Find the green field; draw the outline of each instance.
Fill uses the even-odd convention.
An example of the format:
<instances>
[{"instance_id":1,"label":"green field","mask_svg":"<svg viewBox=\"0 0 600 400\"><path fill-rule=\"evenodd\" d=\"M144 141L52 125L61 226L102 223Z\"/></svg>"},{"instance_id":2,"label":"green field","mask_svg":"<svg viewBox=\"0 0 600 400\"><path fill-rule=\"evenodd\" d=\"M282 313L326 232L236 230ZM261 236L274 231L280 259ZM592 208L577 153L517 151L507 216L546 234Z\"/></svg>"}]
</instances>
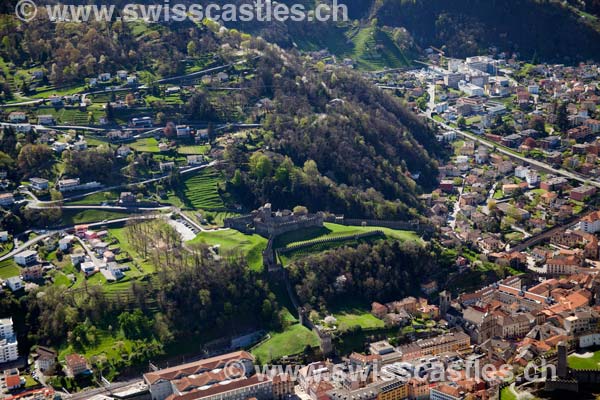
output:
<instances>
[{"instance_id":1,"label":"green field","mask_svg":"<svg viewBox=\"0 0 600 400\"><path fill-rule=\"evenodd\" d=\"M119 192L115 191L107 191L105 192L101 192L92 194L84 197L77 200L64 203L67 205L91 205L89 204L97 205L109 201L116 201L119 197Z\"/></svg>"},{"instance_id":2,"label":"green field","mask_svg":"<svg viewBox=\"0 0 600 400\"><path fill-rule=\"evenodd\" d=\"M303 352L307 345L314 347L319 346L319 341L317 335L299 323L287 327L283 332L274 333L270 332L270 338L251 350L252 354L259 358L261 362L267 362L278 359L287 355L294 355Z\"/></svg>"},{"instance_id":3,"label":"green field","mask_svg":"<svg viewBox=\"0 0 600 400\"><path fill-rule=\"evenodd\" d=\"M2 256L8 253L13 250L14 246L14 241L13 243L12 238L9 237L9 241L0 245L0 256Z\"/></svg>"},{"instance_id":4,"label":"green field","mask_svg":"<svg viewBox=\"0 0 600 400\"><path fill-rule=\"evenodd\" d=\"M570 368L577 369L592 369L596 370L600 369L600 350L594 352L592 356L584 358L582 357L578 357L573 354L568 357L568 364Z\"/></svg>"},{"instance_id":5,"label":"green field","mask_svg":"<svg viewBox=\"0 0 600 400\"><path fill-rule=\"evenodd\" d=\"M366 70L381 69L385 67L391 67L396 68L410 65L410 61L396 45L390 37L388 33L378 28L371 26L355 28L349 30L346 35L349 40L353 43L354 47L351 57L356 60L359 67Z\"/></svg>"},{"instance_id":6,"label":"green field","mask_svg":"<svg viewBox=\"0 0 600 400\"><path fill-rule=\"evenodd\" d=\"M188 208L199 209L207 211L225 211L225 205L218 191L218 185L220 181L220 176L218 172L213 169L203 169L194 175L184 180L180 186L176 190L177 195Z\"/></svg>"},{"instance_id":7,"label":"green field","mask_svg":"<svg viewBox=\"0 0 600 400\"><path fill-rule=\"evenodd\" d=\"M129 144L130 147L139 152L159 153L158 142L155 138L144 138L136 141L136 142Z\"/></svg>"},{"instance_id":8,"label":"green field","mask_svg":"<svg viewBox=\"0 0 600 400\"><path fill-rule=\"evenodd\" d=\"M186 155L202 155L207 154L210 149L210 145L191 145L187 146L182 146L178 147L177 151L179 154Z\"/></svg>"},{"instance_id":9,"label":"green field","mask_svg":"<svg viewBox=\"0 0 600 400\"><path fill-rule=\"evenodd\" d=\"M20 269L17 264L15 264L12 258L0 262L0 278L5 279L6 279L10 277L17 276L20 274Z\"/></svg>"},{"instance_id":10,"label":"green field","mask_svg":"<svg viewBox=\"0 0 600 400\"><path fill-rule=\"evenodd\" d=\"M115 238L119 242L119 246L122 252L127 252L131 257L135 258L135 260L145 273L152 273L155 271L155 267L147 260L142 259L136 251L132 247L129 243L127 239L125 228L113 228L109 230L110 235ZM125 276L130 275L134 270L132 267L132 270L127 272Z\"/></svg>"},{"instance_id":11,"label":"green field","mask_svg":"<svg viewBox=\"0 0 600 400\"><path fill-rule=\"evenodd\" d=\"M275 248L280 248L330 237L352 235L379 230L383 231L386 236L400 240L407 240L422 241L416 233L409 231L394 230L389 228L372 226L349 226L330 223L324 223L324 227L316 227L303 229L287 233L277 237L274 244Z\"/></svg>"},{"instance_id":12,"label":"green field","mask_svg":"<svg viewBox=\"0 0 600 400\"><path fill-rule=\"evenodd\" d=\"M508 387L503 388L500 393L500 400L517 400L517 397L511 389L510 386L506 386Z\"/></svg>"},{"instance_id":13,"label":"green field","mask_svg":"<svg viewBox=\"0 0 600 400\"><path fill-rule=\"evenodd\" d=\"M376 329L383 328L385 325L383 321L377 318L368 312L359 310L355 310L352 312L345 312L338 314L333 315L337 320L338 329L343 330L355 326L359 326L363 329Z\"/></svg>"},{"instance_id":14,"label":"green field","mask_svg":"<svg viewBox=\"0 0 600 400\"><path fill-rule=\"evenodd\" d=\"M201 232L192 240L187 243L205 243L212 246L216 245L220 245L220 252L239 252L247 258L250 268L255 271L261 271L263 267L262 262L262 251L266 248L267 240L261 236L255 234L251 235L247 235L231 228L226 230Z\"/></svg>"},{"instance_id":15,"label":"green field","mask_svg":"<svg viewBox=\"0 0 600 400\"><path fill-rule=\"evenodd\" d=\"M64 209L61 221L63 225L73 225L86 223L99 222L106 220L110 220L124 218L130 215L130 213L124 212L101 210L92 210L94 209L86 210Z\"/></svg>"}]
</instances>

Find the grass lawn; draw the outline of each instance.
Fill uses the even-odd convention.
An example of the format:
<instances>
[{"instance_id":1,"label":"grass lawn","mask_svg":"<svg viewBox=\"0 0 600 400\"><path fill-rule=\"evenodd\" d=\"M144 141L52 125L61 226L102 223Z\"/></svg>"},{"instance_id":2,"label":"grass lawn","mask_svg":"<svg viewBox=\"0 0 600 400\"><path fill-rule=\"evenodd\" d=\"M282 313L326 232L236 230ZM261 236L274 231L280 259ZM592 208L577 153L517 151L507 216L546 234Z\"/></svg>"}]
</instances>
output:
<instances>
[{"instance_id":1,"label":"grass lawn","mask_svg":"<svg viewBox=\"0 0 600 400\"><path fill-rule=\"evenodd\" d=\"M301 353L305 349L306 345L310 345L311 347L315 347L319 345L319 341L317 335L299 323L287 327L283 332L274 333L270 333L271 337L267 340L251 350L252 354L259 358L261 362L269 362L280 358L287 355L293 355Z\"/></svg>"},{"instance_id":2,"label":"grass lawn","mask_svg":"<svg viewBox=\"0 0 600 400\"><path fill-rule=\"evenodd\" d=\"M517 400L517 398L513 391L511 389L509 385L501 390L500 396L500 400Z\"/></svg>"},{"instance_id":3,"label":"grass lawn","mask_svg":"<svg viewBox=\"0 0 600 400\"><path fill-rule=\"evenodd\" d=\"M250 268L255 271L262 271L262 251L266 248L267 240L261 236L255 234L251 235L247 235L232 229L208 232L201 232L192 240L187 243L205 243L212 246L219 244L221 253L226 252L239 252L247 258Z\"/></svg>"},{"instance_id":4,"label":"grass lawn","mask_svg":"<svg viewBox=\"0 0 600 400\"><path fill-rule=\"evenodd\" d=\"M62 216L62 223L65 225L72 225L85 223L100 222L104 220L108 220L124 218L131 214L126 212L122 212L103 210L92 210L94 209L87 210L65 209Z\"/></svg>"},{"instance_id":5,"label":"grass lawn","mask_svg":"<svg viewBox=\"0 0 600 400\"><path fill-rule=\"evenodd\" d=\"M11 238L9 241L0 245L0 256L2 256L8 253L13 250L14 246L14 243Z\"/></svg>"},{"instance_id":6,"label":"grass lawn","mask_svg":"<svg viewBox=\"0 0 600 400\"><path fill-rule=\"evenodd\" d=\"M69 345L60 349L58 357L59 360L63 360L66 355L76 352L83 355L89 361L91 357L104 356L108 360L117 360L122 359L122 356L131 352L133 345L131 341L123 337L122 332L116 332L113 334L107 331L98 331L99 341L96 346L89 346L83 349L83 351L74 349L73 347Z\"/></svg>"},{"instance_id":7,"label":"grass lawn","mask_svg":"<svg viewBox=\"0 0 600 400\"><path fill-rule=\"evenodd\" d=\"M308 228L283 234L277 238L274 244L275 248L279 248L314 240L330 237L351 235L380 230L384 232L386 236L400 240L412 240L422 242L416 233L409 231L394 230L389 228L372 226L349 226L330 223L324 223L324 227L320 228L316 227Z\"/></svg>"},{"instance_id":8,"label":"grass lawn","mask_svg":"<svg viewBox=\"0 0 600 400\"><path fill-rule=\"evenodd\" d=\"M568 364L570 368L577 369L600 369L600 350L594 352L592 357L582 358L584 357L578 357L573 354L568 357Z\"/></svg>"},{"instance_id":9,"label":"grass lawn","mask_svg":"<svg viewBox=\"0 0 600 400\"><path fill-rule=\"evenodd\" d=\"M24 387L27 389L33 388L39 386L37 385L41 385L30 375L26 375L22 376L25 378L25 383Z\"/></svg>"},{"instance_id":10,"label":"grass lawn","mask_svg":"<svg viewBox=\"0 0 600 400\"><path fill-rule=\"evenodd\" d=\"M131 257L133 257L140 267L147 273L151 273L155 272L155 267L147 260L142 259L136 251L132 248L127 239L125 228L114 228L108 230L111 236L118 240L119 246L123 252L127 252ZM132 266L132 270L125 272L126 276L130 276L133 271L134 273L134 269ZM118 282L112 285L116 285L122 282Z\"/></svg>"},{"instance_id":11,"label":"grass lawn","mask_svg":"<svg viewBox=\"0 0 600 400\"><path fill-rule=\"evenodd\" d=\"M182 146L178 147L177 152L182 155L202 155L207 154L210 149L210 145L189 145L187 146Z\"/></svg>"},{"instance_id":12,"label":"grass lawn","mask_svg":"<svg viewBox=\"0 0 600 400\"><path fill-rule=\"evenodd\" d=\"M17 264L12 260L14 259L8 259L1 262L0 263L0 278L5 279L6 279L13 276L18 276L20 273L20 269Z\"/></svg>"},{"instance_id":13,"label":"grass lawn","mask_svg":"<svg viewBox=\"0 0 600 400\"><path fill-rule=\"evenodd\" d=\"M333 314L337 321L338 328L341 330L344 330L354 326L359 326L363 329L374 329L383 328L385 325L383 321L377 318L368 312L363 310L354 310L351 312L343 312L339 314Z\"/></svg>"},{"instance_id":14,"label":"grass lawn","mask_svg":"<svg viewBox=\"0 0 600 400\"><path fill-rule=\"evenodd\" d=\"M107 191L105 192L101 192L92 194L84 197L77 200L65 203L68 205L85 205L92 204L96 205L108 201L113 201L118 199L119 193L115 191Z\"/></svg>"},{"instance_id":15,"label":"grass lawn","mask_svg":"<svg viewBox=\"0 0 600 400\"><path fill-rule=\"evenodd\" d=\"M155 138L144 138L136 141L136 142L129 144L129 146L139 152L159 153L158 142Z\"/></svg>"}]
</instances>

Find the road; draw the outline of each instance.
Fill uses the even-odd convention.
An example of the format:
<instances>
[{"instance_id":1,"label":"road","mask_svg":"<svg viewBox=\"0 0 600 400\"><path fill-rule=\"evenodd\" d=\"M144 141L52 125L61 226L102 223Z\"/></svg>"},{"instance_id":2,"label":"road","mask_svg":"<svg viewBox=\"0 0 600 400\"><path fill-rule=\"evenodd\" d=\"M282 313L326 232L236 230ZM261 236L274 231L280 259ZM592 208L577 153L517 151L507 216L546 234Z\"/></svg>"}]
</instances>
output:
<instances>
[{"instance_id":1,"label":"road","mask_svg":"<svg viewBox=\"0 0 600 400\"><path fill-rule=\"evenodd\" d=\"M439 126L447 130L452 131L466 138L479 143L500 153L527 164L563 177L600 188L600 182L592 179L584 177L578 174L561 169L555 168L546 163L523 156L517 154L501 147L498 147L497 144L484 139L476 135L462 131L458 129L454 128L443 122L437 121L425 113L425 116Z\"/></svg>"},{"instance_id":2,"label":"road","mask_svg":"<svg viewBox=\"0 0 600 400\"><path fill-rule=\"evenodd\" d=\"M69 197L64 198L60 200L47 201L42 203L44 205L48 204L61 203L75 200L83 198L93 194L114 190L132 187L139 185L143 185L160 181L169 177L169 173L161 176L160 177L149 179L143 181L126 184L100 188L100 189ZM219 164L219 161L212 161L210 163L198 166L192 167L183 167L179 168L179 173L183 175L203 169L211 167Z\"/></svg>"},{"instance_id":3,"label":"road","mask_svg":"<svg viewBox=\"0 0 600 400\"><path fill-rule=\"evenodd\" d=\"M0 257L0 262L12 257L17 254L25 250L31 246L55 234L60 231L51 231L45 234L34 237L36 238L31 239L17 247L14 247L12 251Z\"/></svg>"},{"instance_id":4,"label":"road","mask_svg":"<svg viewBox=\"0 0 600 400\"><path fill-rule=\"evenodd\" d=\"M166 211L171 209L171 206L146 207L113 206L109 205L62 205L58 208L65 209L73 209L88 210L92 209L99 210L129 211L133 212L140 211L148 212L149 211ZM47 209L56 208L56 205L50 205L46 206L47 203L39 203L35 204L29 203L27 208L36 209Z\"/></svg>"},{"instance_id":5,"label":"road","mask_svg":"<svg viewBox=\"0 0 600 400\"><path fill-rule=\"evenodd\" d=\"M0 257L0 262L13 257L15 255L25 250L31 246L49 237L59 233L74 229L74 226L58 229L50 230L22 244L6 254ZM154 214L152 215L143 215L133 216L110 220L95 222L84 224L91 228L99 227L121 223L132 220L142 220L159 218L165 214Z\"/></svg>"},{"instance_id":6,"label":"road","mask_svg":"<svg viewBox=\"0 0 600 400\"><path fill-rule=\"evenodd\" d=\"M111 383L108 387L104 387L92 389L87 390L69 395L63 395L66 399L73 400L85 400L93 397L97 395L107 394L137 383L141 381L138 377L127 381L119 382L115 382Z\"/></svg>"}]
</instances>

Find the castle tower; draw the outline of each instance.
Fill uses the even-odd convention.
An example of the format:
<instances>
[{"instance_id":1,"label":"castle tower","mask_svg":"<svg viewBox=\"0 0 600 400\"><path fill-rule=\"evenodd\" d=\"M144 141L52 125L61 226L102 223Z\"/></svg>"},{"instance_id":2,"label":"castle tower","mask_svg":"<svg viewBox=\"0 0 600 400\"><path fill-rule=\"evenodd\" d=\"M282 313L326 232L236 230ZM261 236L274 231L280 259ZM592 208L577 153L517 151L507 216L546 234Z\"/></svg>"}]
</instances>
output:
<instances>
[{"instance_id":1,"label":"castle tower","mask_svg":"<svg viewBox=\"0 0 600 400\"><path fill-rule=\"evenodd\" d=\"M445 317L447 312L450 307L451 301L451 293L445 290L439 293L439 304L440 316Z\"/></svg>"},{"instance_id":2,"label":"castle tower","mask_svg":"<svg viewBox=\"0 0 600 400\"><path fill-rule=\"evenodd\" d=\"M557 372L558 378L566 379L568 375L567 360L567 348L566 343L562 341L557 346L558 350L557 357Z\"/></svg>"},{"instance_id":3,"label":"castle tower","mask_svg":"<svg viewBox=\"0 0 600 400\"><path fill-rule=\"evenodd\" d=\"M325 357L333 352L333 346L332 339L331 335L327 333L319 332L320 346L322 352Z\"/></svg>"}]
</instances>

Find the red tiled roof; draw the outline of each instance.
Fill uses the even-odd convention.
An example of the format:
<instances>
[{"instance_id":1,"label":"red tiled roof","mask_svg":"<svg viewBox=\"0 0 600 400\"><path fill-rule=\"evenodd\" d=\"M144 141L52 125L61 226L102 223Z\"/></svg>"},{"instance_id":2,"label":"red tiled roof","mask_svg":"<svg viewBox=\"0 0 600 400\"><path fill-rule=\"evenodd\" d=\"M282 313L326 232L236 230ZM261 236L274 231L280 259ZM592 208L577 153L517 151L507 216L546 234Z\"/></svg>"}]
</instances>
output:
<instances>
[{"instance_id":1,"label":"red tiled roof","mask_svg":"<svg viewBox=\"0 0 600 400\"><path fill-rule=\"evenodd\" d=\"M228 361L235 360L241 360L245 359L250 360L254 360L254 357L249 353L245 351L239 351L188 363L144 374L144 379L151 384L161 379L170 380L179 379L187 376L204 373L211 370L224 366Z\"/></svg>"},{"instance_id":2,"label":"red tiled roof","mask_svg":"<svg viewBox=\"0 0 600 400\"><path fill-rule=\"evenodd\" d=\"M21 379L19 375L7 375L5 379L7 389L8 388L12 388L17 387L21 385Z\"/></svg>"}]
</instances>

